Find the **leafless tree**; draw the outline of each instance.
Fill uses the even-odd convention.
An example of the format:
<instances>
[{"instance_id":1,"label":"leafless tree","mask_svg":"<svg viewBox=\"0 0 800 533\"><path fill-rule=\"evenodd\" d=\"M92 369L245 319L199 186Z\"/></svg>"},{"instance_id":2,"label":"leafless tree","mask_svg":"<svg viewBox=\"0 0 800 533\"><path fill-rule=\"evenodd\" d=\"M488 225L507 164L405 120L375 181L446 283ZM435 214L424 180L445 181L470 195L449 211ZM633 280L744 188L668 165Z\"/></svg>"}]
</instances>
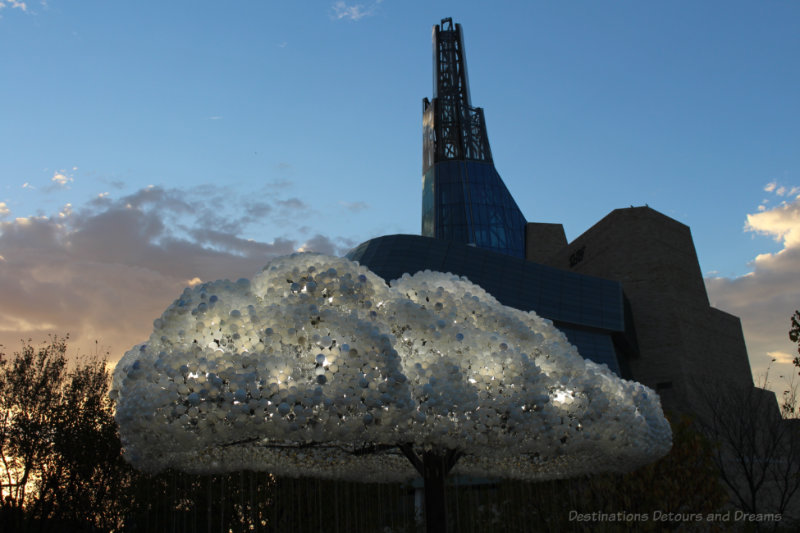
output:
<instances>
[{"instance_id":1,"label":"leafless tree","mask_svg":"<svg viewBox=\"0 0 800 533\"><path fill-rule=\"evenodd\" d=\"M765 388L768 378L768 372L758 386L745 387L719 382L706 382L696 384L702 412L698 418L703 431L715 444L715 459L721 478L728 488L735 504L748 513L756 514L779 513L784 516L800 490L800 430L794 394L790 390L785 394L783 405L779 407L774 394Z\"/></svg>"}]
</instances>

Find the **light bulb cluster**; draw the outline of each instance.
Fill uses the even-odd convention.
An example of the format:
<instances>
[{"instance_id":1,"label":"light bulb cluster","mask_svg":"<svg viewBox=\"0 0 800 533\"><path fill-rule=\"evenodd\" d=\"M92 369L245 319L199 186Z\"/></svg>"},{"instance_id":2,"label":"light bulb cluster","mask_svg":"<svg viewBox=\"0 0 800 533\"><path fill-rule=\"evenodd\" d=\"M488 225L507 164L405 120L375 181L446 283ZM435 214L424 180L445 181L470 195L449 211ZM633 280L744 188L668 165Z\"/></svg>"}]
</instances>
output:
<instances>
[{"instance_id":1,"label":"light bulb cluster","mask_svg":"<svg viewBox=\"0 0 800 533\"><path fill-rule=\"evenodd\" d=\"M583 359L560 331L540 316L503 306L477 285L451 274L425 271L387 283L355 261L315 254L295 254L272 261L251 280L217 281L190 287L155 321L150 341L127 352L115 369L112 394L117 400L117 418L127 459L142 470L155 471L170 467L198 473L243 469L268 470L278 474L389 481L413 477L416 471L395 446L402 443L426 450L459 450L463 455L454 471L473 475L524 478L548 478L596 471L630 469L664 455L671 445L671 431L662 413L658 396L643 385L618 378L605 366Z\"/></svg>"}]
</instances>

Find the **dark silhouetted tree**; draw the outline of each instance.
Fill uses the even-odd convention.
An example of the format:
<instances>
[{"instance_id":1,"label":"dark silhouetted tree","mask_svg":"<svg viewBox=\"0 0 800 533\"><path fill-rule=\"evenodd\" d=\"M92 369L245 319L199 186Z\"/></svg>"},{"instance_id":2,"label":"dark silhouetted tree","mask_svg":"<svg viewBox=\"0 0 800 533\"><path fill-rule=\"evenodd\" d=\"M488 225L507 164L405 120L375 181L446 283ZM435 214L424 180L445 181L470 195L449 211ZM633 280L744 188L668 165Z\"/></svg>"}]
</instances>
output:
<instances>
[{"instance_id":1,"label":"dark silhouetted tree","mask_svg":"<svg viewBox=\"0 0 800 533\"><path fill-rule=\"evenodd\" d=\"M68 365L66 338L54 337L37 348L28 341L10 359L0 352L0 455L4 469L2 488L4 528L18 531L60 528L64 530L111 530L121 525L126 499L123 495L133 471L122 459L119 439L113 417L113 402L107 397L110 380L105 360L97 357L82 358L74 365Z\"/></svg>"},{"instance_id":2,"label":"dark silhouetted tree","mask_svg":"<svg viewBox=\"0 0 800 533\"><path fill-rule=\"evenodd\" d=\"M800 489L800 437L798 431L796 397L790 390L784 395L783 404L779 407L773 392L766 390L768 372L759 386L746 387L725 383L707 382L698 387L704 413L700 418L701 426L709 439L716 443L715 460L722 479L729 489L735 504L746 513L759 514L778 513L784 515Z\"/></svg>"}]
</instances>

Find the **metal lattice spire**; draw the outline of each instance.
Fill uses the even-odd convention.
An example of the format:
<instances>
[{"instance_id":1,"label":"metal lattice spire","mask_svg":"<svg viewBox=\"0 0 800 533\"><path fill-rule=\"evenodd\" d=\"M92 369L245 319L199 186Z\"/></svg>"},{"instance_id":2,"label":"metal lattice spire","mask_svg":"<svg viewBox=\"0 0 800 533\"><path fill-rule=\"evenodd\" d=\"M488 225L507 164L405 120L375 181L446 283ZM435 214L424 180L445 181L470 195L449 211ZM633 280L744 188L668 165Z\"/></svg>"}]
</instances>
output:
<instances>
[{"instance_id":1,"label":"metal lattice spire","mask_svg":"<svg viewBox=\"0 0 800 533\"><path fill-rule=\"evenodd\" d=\"M463 31L460 24L453 24L451 17L442 20L440 25L434 26L432 38L433 43L434 81L432 102L426 98L423 103L424 119L426 130L425 168L436 162L453 159L464 159L491 162L492 158L482 109L471 107L466 59L463 41Z\"/></svg>"},{"instance_id":2,"label":"metal lattice spire","mask_svg":"<svg viewBox=\"0 0 800 533\"><path fill-rule=\"evenodd\" d=\"M423 99L423 188L422 235L450 241L460 242L518 257L525 257L525 218L494 167L482 108L471 106L463 32L461 26L446 18L433 28L433 100Z\"/></svg>"}]
</instances>

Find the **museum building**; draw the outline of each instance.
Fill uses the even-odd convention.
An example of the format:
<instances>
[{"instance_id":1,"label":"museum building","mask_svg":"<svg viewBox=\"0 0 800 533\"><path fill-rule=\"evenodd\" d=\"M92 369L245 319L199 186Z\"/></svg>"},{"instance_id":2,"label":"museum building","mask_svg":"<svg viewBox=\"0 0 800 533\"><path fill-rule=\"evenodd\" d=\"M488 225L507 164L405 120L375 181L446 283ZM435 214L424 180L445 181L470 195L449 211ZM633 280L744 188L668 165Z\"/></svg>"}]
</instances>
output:
<instances>
[{"instance_id":1,"label":"museum building","mask_svg":"<svg viewBox=\"0 0 800 533\"><path fill-rule=\"evenodd\" d=\"M460 275L479 285L505 305L539 314L553 321L584 357L605 365L620 376L641 382L659 392L666 409L696 412L696 384L708 380L743 387L754 386L739 318L710 306L689 227L646 206L616 209L570 243L561 224L527 222L494 166L482 108L471 106L462 28L447 18L433 28L434 88L433 98L423 100L422 235L387 235L368 240L346 254L389 281L425 269Z\"/></svg>"}]
</instances>

